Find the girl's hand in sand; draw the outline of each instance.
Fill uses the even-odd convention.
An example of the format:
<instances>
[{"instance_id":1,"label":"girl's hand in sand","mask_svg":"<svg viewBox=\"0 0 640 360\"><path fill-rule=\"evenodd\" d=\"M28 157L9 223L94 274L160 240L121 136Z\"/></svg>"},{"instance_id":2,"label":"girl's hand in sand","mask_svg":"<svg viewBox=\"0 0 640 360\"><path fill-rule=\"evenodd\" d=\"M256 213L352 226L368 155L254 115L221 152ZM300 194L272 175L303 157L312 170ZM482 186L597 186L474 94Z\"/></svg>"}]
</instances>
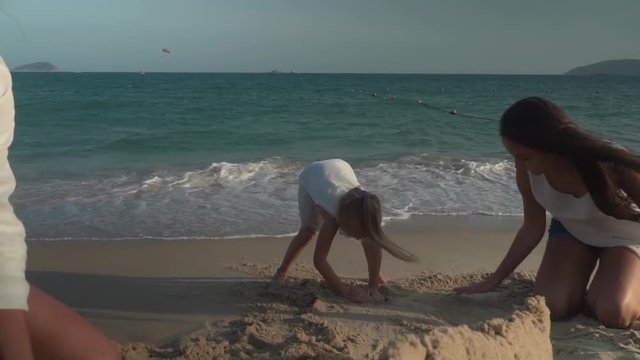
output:
<instances>
[{"instance_id":1,"label":"girl's hand in sand","mask_svg":"<svg viewBox=\"0 0 640 360\"><path fill-rule=\"evenodd\" d=\"M388 281L388 278L381 273L380 273L378 277L378 285L386 285Z\"/></svg>"},{"instance_id":2,"label":"girl's hand in sand","mask_svg":"<svg viewBox=\"0 0 640 360\"><path fill-rule=\"evenodd\" d=\"M356 303L363 303L371 300L370 299L369 294L364 289L354 286L350 286L347 290L346 295L345 293L345 298L351 302Z\"/></svg>"},{"instance_id":3,"label":"girl's hand in sand","mask_svg":"<svg viewBox=\"0 0 640 360\"><path fill-rule=\"evenodd\" d=\"M385 302L386 298L380 293L379 288L380 287L369 287L368 290L369 301L376 302Z\"/></svg>"},{"instance_id":4,"label":"girl's hand in sand","mask_svg":"<svg viewBox=\"0 0 640 360\"><path fill-rule=\"evenodd\" d=\"M281 285L285 283L287 278L287 276L286 274L279 271L277 271L273 276L271 280L271 283L277 285Z\"/></svg>"},{"instance_id":5,"label":"girl's hand in sand","mask_svg":"<svg viewBox=\"0 0 640 360\"><path fill-rule=\"evenodd\" d=\"M454 291L458 294L469 294L484 293L489 292L495 290L498 286L500 282L495 280L492 276L486 279L463 287L454 288Z\"/></svg>"}]
</instances>

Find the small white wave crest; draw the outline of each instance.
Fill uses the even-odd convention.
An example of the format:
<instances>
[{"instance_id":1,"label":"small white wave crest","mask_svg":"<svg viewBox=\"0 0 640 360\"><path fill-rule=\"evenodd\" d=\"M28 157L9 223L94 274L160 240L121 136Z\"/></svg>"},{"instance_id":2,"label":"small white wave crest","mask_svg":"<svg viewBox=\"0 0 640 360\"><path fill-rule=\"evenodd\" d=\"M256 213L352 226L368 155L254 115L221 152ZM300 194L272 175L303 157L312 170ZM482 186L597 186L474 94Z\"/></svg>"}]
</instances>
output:
<instances>
[{"instance_id":1,"label":"small white wave crest","mask_svg":"<svg viewBox=\"0 0 640 360\"><path fill-rule=\"evenodd\" d=\"M87 239L144 238L167 239L200 238L226 238L258 234L269 236L288 234L296 231L298 226L297 201L297 176L306 163L278 158L269 158L252 162L216 162L200 169L174 170L167 169L146 174L132 174L103 179L76 181L55 181L30 185L23 183L13 197L16 210L27 226L28 236L32 239ZM512 162L504 160L469 160L425 155L407 157L392 161L365 162L356 165L355 170L360 182L368 189L378 194L382 198L385 220L400 219L422 214L454 214L521 215L520 199L515 184L515 172Z\"/></svg>"}]
</instances>

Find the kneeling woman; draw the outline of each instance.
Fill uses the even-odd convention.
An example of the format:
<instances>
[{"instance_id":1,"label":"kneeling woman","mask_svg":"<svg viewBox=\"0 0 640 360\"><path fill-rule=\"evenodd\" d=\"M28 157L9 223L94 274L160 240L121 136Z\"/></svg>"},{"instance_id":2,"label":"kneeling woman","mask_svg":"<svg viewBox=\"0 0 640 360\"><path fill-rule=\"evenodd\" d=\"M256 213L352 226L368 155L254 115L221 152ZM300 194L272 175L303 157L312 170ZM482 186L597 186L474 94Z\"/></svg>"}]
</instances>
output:
<instances>
[{"instance_id":1,"label":"kneeling woman","mask_svg":"<svg viewBox=\"0 0 640 360\"><path fill-rule=\"evenodd\" d=\"M470 286L456 289L460 293L472 293L490 291L499 285L528 255L542 239L546 224L546 209L552 216L547 246L535 282L534 292L545 297L553 319L567 318L585 309L607 327L627 328L640 317L640 184L640 156L608 141L589 134L572 121L560 107L544 99L533 97L518 101L503 114L501 121L501 134L505 148L514 156L516 168L516 180L524 203L524 222L502 263L488 279ZM598 262L598 268L589 285L590 278Z\"/></svg>"}]
</instances>

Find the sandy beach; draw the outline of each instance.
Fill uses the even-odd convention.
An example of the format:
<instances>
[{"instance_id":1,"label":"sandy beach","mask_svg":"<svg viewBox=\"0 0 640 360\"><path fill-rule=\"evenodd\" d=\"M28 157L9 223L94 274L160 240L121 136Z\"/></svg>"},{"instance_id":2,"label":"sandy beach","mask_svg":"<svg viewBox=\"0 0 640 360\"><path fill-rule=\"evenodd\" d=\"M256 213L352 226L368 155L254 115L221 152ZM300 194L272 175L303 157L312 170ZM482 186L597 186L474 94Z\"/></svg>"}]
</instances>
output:
<instances>
[{"instance_id":1,"label":"sandy beach","mask_svg":"<svg viewBox=\"0 0 640 360\"><path fill-rule=\"evenodd\" d=\"M409 264L384 256L382 270L390 280L384 291L386 302L371 304L352 304L331 294L311 264L312 247L306 249L285 285L273 286L269 280L290 241L290 237L216 240L59 241L55 242L33 241L29 243L28 279L80 312L122 347L127 359L424 359L429 352L429 359L458 359L465 356L481 359L523 358L532 359L640 359L640 326L627 330L606 329L591 319L580 316L568 321L549 323L547 310L540 298L532 298L533 278L544 248L544 241L497 292L470 296L455 296L450 288L479 279L498 265L520 224L518 217L448 216L424 216L386 225L386 232L397 242L420 257L421 263ZM339 237L335 240L329 259L335 270L349 282L365 285L366 263L359 242Z\"/></svg>"}]
</instances>

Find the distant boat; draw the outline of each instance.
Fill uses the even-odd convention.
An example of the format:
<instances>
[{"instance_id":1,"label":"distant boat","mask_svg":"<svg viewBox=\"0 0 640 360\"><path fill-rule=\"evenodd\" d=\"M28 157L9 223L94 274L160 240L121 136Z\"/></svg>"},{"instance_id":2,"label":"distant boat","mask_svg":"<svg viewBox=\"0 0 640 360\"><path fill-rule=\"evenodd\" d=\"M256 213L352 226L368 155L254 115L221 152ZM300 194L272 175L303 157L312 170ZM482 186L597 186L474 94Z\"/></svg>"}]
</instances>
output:
<instances>
[{"instance_id":1,"label":"distant boat","mask_svg":"<svg viewBox=\"0 0 640 360\"><path fill-rule=\"evenodd\" d=\"M269 72L269 73L276 74L298 74L301 72L293 70L287 71L280 69L274 69L270 71Z\"/></svg>"},{"instance_id":2,"label":"distant boat","mask_svg":"<svg viewBox=\"0 0 640 360\"><path fill-rule=\"evenodd\" d=\"M140 70L137 72L141 75L144 75L146 73L142 70Z\"/></svg>"}]
</instances>

